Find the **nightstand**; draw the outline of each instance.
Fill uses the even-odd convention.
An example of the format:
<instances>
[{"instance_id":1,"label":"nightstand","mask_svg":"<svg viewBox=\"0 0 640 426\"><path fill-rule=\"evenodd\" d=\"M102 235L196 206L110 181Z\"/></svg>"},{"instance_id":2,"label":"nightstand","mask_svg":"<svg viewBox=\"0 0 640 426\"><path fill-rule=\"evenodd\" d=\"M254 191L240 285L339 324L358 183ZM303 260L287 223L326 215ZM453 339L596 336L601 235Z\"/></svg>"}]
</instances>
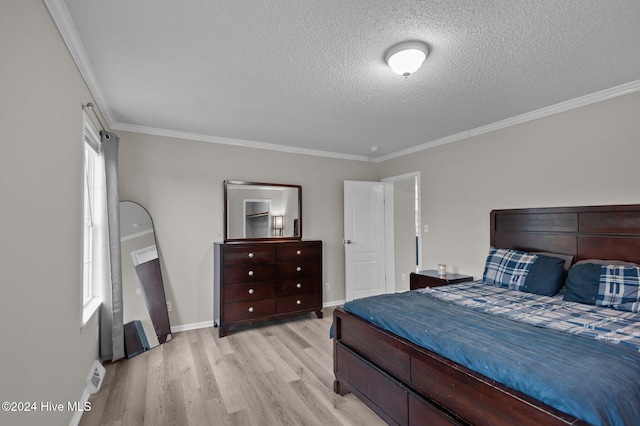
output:
<instances>
[{"instance_id":1,"label":"nightstand","mask_svg":"<svg viewBox=\"0 0 640 426\"><path fill-rule=\"evenodd\" d=\"M448 273L444 276L439 276L436 270L425 270L410 274L410 290L427 287L434 287L464 282L473 281L473 277L467 275Z\"/></svg>"}]
</instances>

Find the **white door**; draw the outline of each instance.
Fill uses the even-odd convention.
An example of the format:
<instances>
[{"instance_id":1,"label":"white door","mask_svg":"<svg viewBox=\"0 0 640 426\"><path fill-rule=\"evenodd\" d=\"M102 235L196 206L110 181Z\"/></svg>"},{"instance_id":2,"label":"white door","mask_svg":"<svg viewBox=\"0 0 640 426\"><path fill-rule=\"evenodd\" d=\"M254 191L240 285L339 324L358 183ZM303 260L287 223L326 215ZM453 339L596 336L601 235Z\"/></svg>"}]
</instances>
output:
<instances>
[{"instance_id":1,"label":"white door","mask_svg":"<svg viewBox=\"0 0 640 426\"><path fill-rule=\"evenodd\" d=\"M385 215L384 206L385 184L381 182L344 181L344 236L345 258L345 301L386 293L385 266Z\"/></svg>"}]
</instances>

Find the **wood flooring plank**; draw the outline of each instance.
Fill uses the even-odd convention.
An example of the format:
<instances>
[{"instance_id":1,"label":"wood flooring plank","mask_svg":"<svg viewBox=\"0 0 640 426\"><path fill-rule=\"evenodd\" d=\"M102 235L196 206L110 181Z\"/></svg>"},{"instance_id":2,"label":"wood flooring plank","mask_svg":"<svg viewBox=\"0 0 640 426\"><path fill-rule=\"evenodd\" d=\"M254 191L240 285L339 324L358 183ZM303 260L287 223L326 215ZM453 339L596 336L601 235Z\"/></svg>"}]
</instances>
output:
<instances>
[{"instance_id":1,"label":"wood flooring plank","mask_svg":"<svg viewBox=\"0 0 640 426\"><path fill-rule=\"evenodd\" d=\"M343 424L338 415L331 410L332 406L325 404L322 399L318 398L304 381L301 379L296 381L290 382L288 384L301 401L303 405L304 409L308 410L314 417L318 424L327 425L341 425Z\"/></svg>"},{"instance_id":2,"label":"wood flooring plank","mask_svg":"<svg viewBox=\"0 0 640 426\"><path fill-rule=\"evenodd\" d=\"M258 331L254 330L247 330L242 336L233 340L233 345L234 353L241 355L244 364L253 366L254 367L265 373L274 371L275 368L271 359L269 356L268 343L263 339Z\"/></svg>"},{"instance_id":3,"label":"wood flooring plank","mask_svg":"<svg viewBox=\"0 0 640 426\"><path fill-rule=\"evenodd\" d=\"M283 363L288 366L288 369L292 370L295 374L295 381L306 376L311 375L310 370L306 366L281 340L277 335L271 333L265 337L277 352Z\"/></svg>"},{"instance_id":4,"label":"wood flooring plank","mask_svg":"<svg viewBox=\"0 0 640 426\"><path fill-rule=\"evenodd\" d=\"M307 354L304 349L310 347L310 345L301 345L299 336L289 328L286 326L277 328L274 333L281 341L293 354L296 358L302 362L307 369L314 375L321 379L323 383L333 382L333 373L328 373L326 369L322 366L314 359Z\"/></svg>"},{"instance_id":5,"label":"wood flooring plank","mask_svg":"<svg viewBox=\"0 0 640 426\"><path fill-rule=\"evenodd\" d=\"M242 346L241 340L251 338L246 334L242 336L235 336L230 340L231 346L234 350L233 355L225 355L225 358L232 359L232 363L228 365L231 374L234 379L232 384L240 393L245 402L251 423L260 425L265 424L269 425L274 424L290 424L288 421L283 423L282 412L280 409L281 404L277 402L274 404L269 398L269 391L265 391L264 387L260 387L260 378L264 373L252 363L247 353L236 352L238 348Z\"/></svg>"},{"instance_id":6,"label":"wood flooring plank","mask_svg":"<svg viewBox=\"0 0 640 426\"><path fill-rule=\"evenodd\" d=\"M292 382L285 382L278 376L276 372L272 372L265 375L263 385L269 389L273 396L274 400L279 401L292 419L294 424L304 425L327 424L340 424L323 421L322 423L316 414L319 412L313 410L309 410L309 408L302 399L300 394L296 392L294 387L290 386ZM320 416L326 420L328 416Z\"/></svg>"},{"instance_id":7,"label":"wood flooring plank","mask_svg":"<svg viewBox=\"0 0 640 426\"><path fill-rule=\"evenodd\" d=\"M187 424L191 425L214 426L219 423L212 423L207 410L203 396L200 389L185 389L184 394Z\"/></svg>"},{"instance_id":8,"label":"wood flooring plank","mask_svg":"<svg viewBox=\"0 0 640 426\"><path fill-rule=\"evenodd\" d=\"M187 418L185 396L181 379L173 379L165 382L164 402L165 406L165 415L164 424L169 425L185 425L189 424Z\"/></svg>"},{"instance_id":9,"label":"wood flooring plank","mask_svg":"<svg viewBox=\"0 0 640 426\"><path fill-rule=\"evenodd\" d=\"M195 363L191 349L190 340L187 336L192 333L183 333L184 337L179 340L176 345L177 349L180 374L184 389L196 389L201 387L199 377L196 373Z\"/></svg>"},{"instance_id":10,"label":"wood flooring plank","mask_svg":"<svg viewBox=\"0 0 640 426\"><path fill-rule=\"evenodd\" d=\"M333 392L333 345L328 336L333 308L324 309L325 317L321 319L308 315L239 328L220 340L217 328L208 328L173 334L172 340L131 359L105 364L107 372L100 392L91 396L92 412L84 413L80 424L84 426L174 425L185 426L233 426L312 425L377 426L385 423L351 393L341 397Z\"/></svg>"},{"instance_id":11,"label":"wood flooring plank","mask_svg":"<svg viewBox=\"0 0 640 426\"><path fill-rule=\"evenodd\" d=\"M126 362L129 360L120 360L111 383L109 387L109 395L106 404L109 408L104 411L99 424L108 424L117 421L121 421L123 417L125 408L125 404L128 394L130 378L131 379L133 363Z\"/></svg>"},{"instance_id":12,"label":"wood flooring plank","mask_svg":"<svg viewBox=\"0 0 640 426\"><path fill-rule=\"evenodd\" d=\"M164 397L165 387L165 378L163 362L164 357L163 345L155 348L147 352L148 356L147 367L147 377L145 401L145 407L144 426L160 426L165 424L165 401Z\"/></svg>"},{"instance_id":13,"label":"wood flooring plank","mask_svg":"<svg viewBox=\"0 0 640 426\"><path fill-rule=\"evenodd\" d=\"M261 355L267 358L279 376L286 382L294 381L299 379L299 375L296 373L295 366L291 365L289 362L285 361L274 345L265 337L264 333L260 332L254 337L255 341L261 342L259 344Z\"/></svg>"},{"instance_id":14,"label":"wood flooring plank","mask_svg":"<svg viewBox=\"0 0 640 426\"><path fill-rule=\"evenodd\" d=\"M243 416L237 413L244 413L244 410L238 411L234 413L229 414L226 409L221 397L219 398L205 399L203 403L207 412L207 415L211 424L214 425L230 425L234 424L234 420L238 415ZM247 421L243 424L248 424L248 419Z\"/></svg>"},{"instance_id":15,"label":"wood flooring plank","mask_svg":"<svg viewBox=\"0 0 640 426\"><path fill-rule=\"evenodd\" d=\"M147 384L147 376L149 353L145 352L127 361L130 365L130 379L128 382L128 390L127 397L125 401L125 410L122 419L122 423L126 425L140 425L144 423L145 407Z\"/></svg>"},{"instance_id":16,"label":"wood flooring plank","mask_svg":"<svg viewBox=\"0 0 640 426\"><path fill-rule=\"evenodd\" d=\"M237 383L246 379L243 375L239 363L235 354L223 355L216 359L210 359L212 370L222 394L222 399L228 413L244 410L247 406L242 386Z\"/></svg>"},{"instance_id":17,"label":"wood flooring plank","mask_svg":"<svg viewBox=\"0 0 640 426\"><path fill-rule=\"evenodd\" d=\"M197 332L200 342L202 342L203 347L210 348L217 350L219 349L216 343L213 330L217 331L217 328L213 328L205 328L191 331L196 334Z\"/></svg>"},{"instance_id":18,"label":"wood flooring plank","mask_svg":"<svg viewBox=\"0 0 640 426\"><path fill-rule=\"evenodd\" d=\"M265 345L255 345L259 332L255 331L251 333L247 332L234 341L234 349L243 368L247 383L249 383L255 395L252 403L254 410L258 407L273 418L274 424L308 424L304 419L305 413L296 412L293 408L295 404L290 401L296 396L292 394L287 396L283 395L283 390L287 389L286 384L278 374L274 375L273 367L268 371L256 361L262 357Z\"/></svg>"},{"instance_id":19,"label":"wood flooring plank","mask_svg":"<svg viewBox=\"0 0 640 426\"><path fill-rule=\"evenodd\" d=\"M221 393L218 387L217 382L207 355L206 350L201 339L196 341L190 341L191 352L194 363L195 373L200 384L200 389L204 400L219 399L221 398Z\"/></svg>"},{"instance_id":20,"label":"wood flooring plank","mask_svg":"<svg viewBox=\"0 0 640 426\"><path fill-rule=\"evenodd\" d=\"M165 379L168 382L174 380L179 380L181 379L179 346L185 339L176 336L174 339L161 345L160 347L163 353L163 363Z\"/></svg>"}]
</instances>

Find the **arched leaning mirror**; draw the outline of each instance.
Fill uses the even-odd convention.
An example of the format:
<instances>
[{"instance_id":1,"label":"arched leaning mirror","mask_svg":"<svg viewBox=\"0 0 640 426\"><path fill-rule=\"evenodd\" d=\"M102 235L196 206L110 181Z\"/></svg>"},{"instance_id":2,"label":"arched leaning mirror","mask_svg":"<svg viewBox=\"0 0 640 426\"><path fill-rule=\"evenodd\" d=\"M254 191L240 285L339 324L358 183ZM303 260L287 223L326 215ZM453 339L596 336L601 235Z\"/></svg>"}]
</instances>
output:
<instances>
[{"instance_id":1,"label":"arched leaning mirror","mask_svg":"<svg viewBox=\"0 0 640 426\"><path fill-rule=\"evenodd\" d=\"M248 240L300 240L302 236L302 206L301 202L302 192L301 186L280 184L237 181L224 181L225 215L225 242Z\"/></svg>"},{"instance_id":2,"label":"arched leaning mirror","mask_svg":"<svg viewBox=\"0 0 640 426\"><path fill-rule=\"evenodd\" d=\"M154 347L171 339L170 326L152 218L146 209L134 202L128 201L120 201L120 225L123 301L124 332L125 336L125 355L129 358Z\"/></svg>"}]
</instances>

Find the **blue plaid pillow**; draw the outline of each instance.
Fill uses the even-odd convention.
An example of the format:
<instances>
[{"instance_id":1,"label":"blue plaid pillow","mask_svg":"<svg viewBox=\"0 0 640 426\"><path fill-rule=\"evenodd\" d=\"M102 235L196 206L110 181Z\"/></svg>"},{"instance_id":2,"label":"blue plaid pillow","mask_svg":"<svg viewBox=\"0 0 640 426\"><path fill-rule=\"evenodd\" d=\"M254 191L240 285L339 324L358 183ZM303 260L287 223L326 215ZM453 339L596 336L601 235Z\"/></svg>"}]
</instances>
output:
<instances>
[{"instance_id":1,"label":"blue plaid pillow","mask_svg":"<svg viewBox=\"0 0 640 426\"><path fill-rule=\"evenodd\" d=\"M599 287L595 305L621 310L635 312L640 312L640 267L608 265L610 266L601 266Z\"/></svg>"},{"instance_id":2,"label":"blue plaid pillow","mask_svg":"<svg viewBox=\"0 0 640 426\"><path fill-rule=\"evenodd\" d=\"M485 264L485 268L483 274L483 282L490 284L515 290L522 291L528 273L538 256L529 253L508 249L498 249L491 247Z\"/></svg>"}]
</instances>

